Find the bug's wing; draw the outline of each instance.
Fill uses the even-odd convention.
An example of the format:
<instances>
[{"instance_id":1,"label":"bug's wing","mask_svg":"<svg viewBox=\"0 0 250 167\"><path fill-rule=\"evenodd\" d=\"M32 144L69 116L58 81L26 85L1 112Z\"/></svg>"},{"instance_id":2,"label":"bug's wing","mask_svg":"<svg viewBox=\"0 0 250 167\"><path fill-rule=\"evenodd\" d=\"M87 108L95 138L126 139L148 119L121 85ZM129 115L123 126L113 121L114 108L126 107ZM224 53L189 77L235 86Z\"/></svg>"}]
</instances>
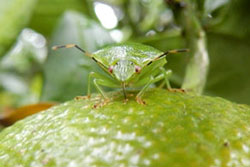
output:
<instances>
[{"instance_id":1,"label":"bug's wing","mask_svg":"<svg viewBox=\"0 0 250 167\"><path fill-rule=\"evenodd\" d=\"M117 44L109 46L97 51L98 52L93 53L93 57L98 61L105 65L109 65L107 66L113 65L112 63L116 62L118 60L131 60L142 67L143 66L147 64L149 62L155 59L162 54L164 53L150 46L140 44L136 43L127 43L125 44Z\"/></svg>"}]
</instances>

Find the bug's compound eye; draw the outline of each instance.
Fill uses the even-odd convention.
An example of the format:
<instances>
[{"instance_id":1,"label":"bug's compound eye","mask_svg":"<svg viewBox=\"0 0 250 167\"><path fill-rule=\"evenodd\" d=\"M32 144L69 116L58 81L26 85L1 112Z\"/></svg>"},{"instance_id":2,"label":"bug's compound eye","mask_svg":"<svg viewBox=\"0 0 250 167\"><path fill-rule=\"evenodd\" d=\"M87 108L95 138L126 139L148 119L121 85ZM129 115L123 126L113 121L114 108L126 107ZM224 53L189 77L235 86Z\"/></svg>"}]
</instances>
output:
<instances>
[{"instance_id":1,"label":"bug's compound eye","mask_svg":"<svg viewBox=\"0 0 250 167\"><path fill-rule=\"evenodd\" d=\"M136 73L140 73L141 69L141 67L137 66L135 66L135 71Z\"/></svg>"},{"instance_id":2,"label":"bug's compound eye","mask_svg":"<svg viewBox=\"0 0 250 167\"><path fill-rule=\"evenodd\" d=\"M110 66L108 69L109 72L112 73L113 73L113 66Z\"/></svg>"}]
</instances>

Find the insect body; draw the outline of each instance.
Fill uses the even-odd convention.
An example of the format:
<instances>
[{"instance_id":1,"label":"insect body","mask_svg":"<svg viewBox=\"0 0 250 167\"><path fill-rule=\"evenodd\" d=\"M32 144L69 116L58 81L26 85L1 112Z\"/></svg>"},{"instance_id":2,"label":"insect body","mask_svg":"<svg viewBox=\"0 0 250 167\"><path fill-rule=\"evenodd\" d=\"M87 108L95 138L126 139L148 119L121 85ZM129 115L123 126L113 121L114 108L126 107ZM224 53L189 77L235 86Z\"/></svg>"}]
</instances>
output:
<instances>
[{"instance_id":1,"label":"insect body","mask_svg":"<svg viewBox=\"0 0 250 167\"><path fill-rule=\"evenodd\" d=\"M93 59L102 69L108 73L112 77L107 77L98 73L92 72L89 74L88 87L88 96L90 97L91 94L90 89L91 82L92 80L97 90L101 93L103 97L107 100L109 99L105 93L102 89L101 86L116 88L122 88L125 99L127 99L126 92L126 87L136 88L139 87L143 87L140 91L136 96L136 101L141 104L145 104L142 98L144 93L150 85L158 81L163 80L169 89L170 85L168 79L171 74L170 70L165 70L163 66L167 63L165 57L169 54L183 52L187 52L187 49L171 50L166 52L162 52L152 47L140 44L134 43L129 43L127 44L120 44L112 45L97 51L92 54L89 53L80 48L78 45L72 44L57 46L53 47L54 50L61 48L70 48L75 47L85 53L85 55Z\"/></svg>"}]
</instances>

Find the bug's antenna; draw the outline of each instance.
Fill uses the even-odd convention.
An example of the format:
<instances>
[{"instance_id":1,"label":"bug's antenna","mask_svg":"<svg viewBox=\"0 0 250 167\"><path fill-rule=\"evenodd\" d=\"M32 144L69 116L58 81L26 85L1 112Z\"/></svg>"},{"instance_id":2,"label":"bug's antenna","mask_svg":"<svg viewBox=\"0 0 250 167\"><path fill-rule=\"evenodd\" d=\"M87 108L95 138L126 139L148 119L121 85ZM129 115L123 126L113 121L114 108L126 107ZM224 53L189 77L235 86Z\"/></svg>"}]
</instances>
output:
<instances>
[{"instance_id":1,"label":"bug's antenna","mask_svg":"<svg viewBox=\"0 0 250 167\"><path fill-rule=\"evenodd\" d=\"M171 50L167 51L154 59L155 60L150 61L147 65L150 65L152 62L157 60L163 57L168 55L169 54L174 54L178 53L189 52L189 49L174 49L176 50Z\"/></svg>"},{"instance_id":2,"label":"bug's antenna","mask_svg":"<svg viewBox=\"0 0 250 167\"><path fill-rule=\"evenodd\" d=\"M174 50L169 50L164 53L157 58L160 58L164 56L167 56L169 54L181 53L185 52L189 52L189 49L176 49Z\"/></svg>"},{"instance_id":3,"label":"bug's antenna","mask_svg":"<svg viewBox=\"0 0 250 167\"><path fill-rule=\"evenodd\" d=\"M63 45L53 46L52 48L53 50L57 50L63 48L71 48L75 47L76 48L87 55L88 56L90 56L90 54L77 45L75 44L66 44L68 45Z\"/></svg>"},{"instance_id":4,"label":"bug's antenna","mask_svg":"<svg viewBox=\"0 0 250 167\"><path fill-rule=\"evenodd\" d=\"M108 67L107 67L95 58L92 56L92 54L84 50L76 44L68 44L64 45L60 45L54 46L52 48L53 50L57 50L63 48L71 48L75 47L76 48L82 52L86 54L85 55L91 58L93 59L91 60L93 60L105 70L108 72Z\"/></svg>"},{"instance_id":5,"label":"bug's antenna","mask_svg":"<svg viewBox=\"0 0 250 167\"><path fill-rule=\"evenodd\" d=\"M174 50L170 50L164 53L157 58L157 59L167 55L170 54L174 54L178 53L189 52L189 49L176 49Z\"/></svg>"}]
</instances>

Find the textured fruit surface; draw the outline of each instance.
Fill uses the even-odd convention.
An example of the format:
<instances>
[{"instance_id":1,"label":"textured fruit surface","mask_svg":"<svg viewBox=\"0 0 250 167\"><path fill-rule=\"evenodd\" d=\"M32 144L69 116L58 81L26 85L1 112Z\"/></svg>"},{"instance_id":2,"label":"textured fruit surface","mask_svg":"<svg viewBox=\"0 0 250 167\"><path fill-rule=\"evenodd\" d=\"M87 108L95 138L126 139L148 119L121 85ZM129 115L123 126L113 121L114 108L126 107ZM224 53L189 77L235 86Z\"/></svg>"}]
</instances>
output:
<instances>
[{"instance_id":1,"label":"textured fruit surface","mask_svg":"<svg viewBox=\"0 0 250 167\"><path fill-rule=\"evenodd\" d=\"M122 92L115 92L108 94L114 98L110 103L102 107L95 109L93 107L100 99L99 95L94 96L89 100L75 100L69 101L45 111L27 118L0 132L0 166L11 167L15 166L60 167L64 166L75 167L83 166L88 167L122 166L127 167L144 166L161 167L215 167L219 166L224 167L230 166L241 167L250 167L250 107L245 105L239 105L220 98L201 96L196 96L191 94L174 92L158 89L150 89L144 96L147 105L140 105L135 102L134 96L125 104L122 98Z\"/></svg>"}]
</instances>

